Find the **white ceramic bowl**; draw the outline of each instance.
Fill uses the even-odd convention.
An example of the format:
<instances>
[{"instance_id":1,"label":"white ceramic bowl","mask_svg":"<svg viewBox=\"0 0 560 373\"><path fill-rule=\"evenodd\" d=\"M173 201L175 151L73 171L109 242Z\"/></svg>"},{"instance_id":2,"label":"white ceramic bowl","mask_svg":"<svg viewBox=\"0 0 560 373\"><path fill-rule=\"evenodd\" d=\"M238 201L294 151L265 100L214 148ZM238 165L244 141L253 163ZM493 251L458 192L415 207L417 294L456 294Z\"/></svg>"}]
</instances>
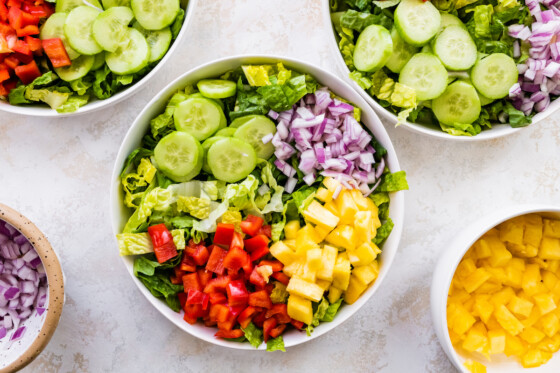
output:
<instances>
[{"instance_id":1,"label":"white ceramic bowl","mask_svg":"<svg viewBox=\"0 0 560 373\"><path fill-rule=\"evenodd\" d=\"M271 56L237 56L219 60L206 64L187 72L166 87L149 102L133 123L125 137L117 156L112 176L111 195L111 209L114 234L120 233L131 212L123 205L123 195L119 176L127 156L138 147L144 134L148 131L150 120L162 112L173 93L189 84L193 84L202 79L216 77L243 64L268 64L280 62L293 69L311 74L322 84L327 86L338 95L352 102L362 109L362 120L380 142L388 151L387 159L389 168L394 172L401 169L389 137L376 114L352 88L335 76L313 65L293 59ZM304 332L290 331L284 335L285 347L293 346L320 336L345 321L369 300L377 290L383 281L395 256L402 231L404 216L404 197L402 193L391 193L390 216L395 225L391 234L383 246L379 278L353 305L344 305L333 322L320 324L308 338ZM255 349L247 343L237 343L215 338L216 329L207 327L202 324L190 325L184 321L181 314L173 312L165 303L152 296L149 292L133 274L133 257L122 257L123 263L142 294L166 317L180 328L192 335L211 343L237 349Z\"/></svg>"},{"instance_id":2,"label":"white ceramic bowl","mask_svg":"<svg viewBox=\"0 0 560 373\"><path fill-rule=\"evenodd\" d=\"M322 10L324 19L327 23L327 36L331 49L331 53L335 56L337 73L342 76L344 80L352 86L381 116L392 124L397 124L397 116L393 113L383 107L353 80L349 77L350 71L345 63L341 53L338 47L338 42L336 39L336 33L331 23L329 0L323 0ZM455 141L477 141L493 139L512 134L523 128L513 128L508 124L493 124L492 129L484 130L479 134L471 137L467 136L455 136L448 134L440 129L439 125L429 126L413 123L408 121L401 125L407 129L419 134ZM560 106L560 100L554 100L545 111L534 116L532 126L536 125L540 121L544 119L557 110Z\"/></svg>"},{"instance_id":3,"label":"white ceramic bowl","mask_svg":"<svg viewBox=\"0 0 560 373\"><path fill-rule=\"evenodd\" d=\"M100 100L94 97L91 98L90 102L71 113L59 113L44 104L16 105L10 105L6 100L0 100L0 111L23 115L38 117L65 117L78 115L93 112L108 107L121 101L133 95L141 90L166 64L181 44L186 34L193 8L195 7L194 3L199 0L181 0L182 4L188 1L186 7L182 5L185 12L185 16L181 30L165 55L153 69L141 79L133 84L121 90L109 98L104 100Z\"/></svg>"},{"instance_id":4,"label":"white ceramic bowl","mask_svg":"<svg viewBox=\"0 0 560 373\"><path fill-rule=\"evenodd\" d=\"M6 373L18 371L34 360L48 344L58 325L65 299L64 287L65 283L64 276L58 257L45 236L31 221L16 211L0 203L0 219L10 224L26 237L39 255L46 272L48 285L46 309L42 316L35 312L20 325L25 326L26 330L22 338L13 342L9 341L10 333L0 341L0 373Z\"/></svg>"},{"instance_id":5,"label":"white ceramic bowl","mask_svg":"<svg viewBox=\"0 0 560 373\"><path fill-rule=\"evenodd\" d=\"M536 213L548 217L560 218L560 206L554 207L543 205L522 205L506 208L484 217L463 229L448 246L438 261L433 277L431 288L431 307L432 317L436 333L441 344L448 357L455 367L461 371L467 373L468 371L462 364L467 360L474 360L472 356L457 351L452 345L448 331L447 324L446 310L449 287L456 269L464 255L475 242L487 231L501 223L515 217L531 213ZM528 371L514 357L508 358L504 355L493 357L491 362L480 360L487 368L487 373L515 373ZM555 353L550 361L538 368L531 368L529 372L538 373L560 373L560 353Z\"/></svg>"}]
</instances>

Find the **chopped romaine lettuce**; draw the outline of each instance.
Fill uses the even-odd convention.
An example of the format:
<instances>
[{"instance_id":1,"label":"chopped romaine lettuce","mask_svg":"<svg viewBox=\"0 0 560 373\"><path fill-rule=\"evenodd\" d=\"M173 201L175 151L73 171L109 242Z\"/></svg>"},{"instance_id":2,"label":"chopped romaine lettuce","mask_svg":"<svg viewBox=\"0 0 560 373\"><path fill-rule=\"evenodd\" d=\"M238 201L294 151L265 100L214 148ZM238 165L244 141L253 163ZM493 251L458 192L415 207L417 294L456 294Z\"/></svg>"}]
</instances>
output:
<instances>
[{"instance_id":1,"label":"chopped romaine lettuce","mask_svg":"<svg viewBox=\"0 0 560 373\"><path fill-rule=\"evenodd\" d=\"M280 334L280 336L268 340L267 343L267 351L271 352L272 351L277 351L277 350L285 352L285 348L283 338Z\"/></svg>"}]
</instances>

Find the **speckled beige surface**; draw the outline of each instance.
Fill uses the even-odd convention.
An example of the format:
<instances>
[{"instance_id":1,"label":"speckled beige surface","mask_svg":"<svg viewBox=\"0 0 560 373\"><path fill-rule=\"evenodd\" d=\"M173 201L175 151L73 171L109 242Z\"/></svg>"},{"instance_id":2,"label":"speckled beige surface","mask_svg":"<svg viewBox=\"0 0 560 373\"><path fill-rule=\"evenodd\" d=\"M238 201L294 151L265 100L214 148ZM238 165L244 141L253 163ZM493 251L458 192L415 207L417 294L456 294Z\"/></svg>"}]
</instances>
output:
<instances>
[{"instance_id":1,"label":"speckled beige surface","mask_svg":"<svg viewBox=\"0 0 560 373\"><path fill-rule=\"evenodd\" d=\"M507 205L527 202L560 203L560 121L557 114L537 126L530 127L508 138L482 143L460 144L420 137L402 129L387 128L397 150L402 167L407 170L411 189L406 195L406 223L400 249L384 285L372 300L351 319L327 335L283 353L264 354L253 352L232 351L196 340L175 327L149 305L130 280L119 258L111 232L109 217L109 179L118 147L130 123L152 95L181 73L199 64L227 55L246 53L274 53L304 59L334 71L334 59L330 56L328 40L321 34L331 26L321 17L319 0L199 0L185 43L162 74L147 85L147 90L107 110L73 119L50 120L28 119L0 113L0 200L19 210L38 225L59 253L67 278L67 301L59 328L43 353L24 372L208 372L217 371L420 372L455 372L438 343L432 328L429 307L429 286L435 261L458 229L486 213Z\"/></svg>"}]
</instances>

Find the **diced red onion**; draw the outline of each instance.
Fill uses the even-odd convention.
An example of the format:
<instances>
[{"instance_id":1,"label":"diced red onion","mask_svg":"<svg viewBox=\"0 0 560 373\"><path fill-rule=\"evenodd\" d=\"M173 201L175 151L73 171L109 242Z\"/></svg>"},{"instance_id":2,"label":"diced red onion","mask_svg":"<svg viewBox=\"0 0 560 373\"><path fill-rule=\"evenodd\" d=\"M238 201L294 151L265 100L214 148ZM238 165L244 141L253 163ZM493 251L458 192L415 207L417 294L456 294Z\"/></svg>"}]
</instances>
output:
<instances>
[{"instance_id":1,"label":"diced red onion","mask_svg":"<svg viewBox=\"0 0 560 373\"><path fill-rule=\"evenodd\" d=\"M285 185L285 189L286 193L292 193L297 183L297 179L290 177L289 177L286 182Z\"/></svg>"},{"instance_id":2,"label":"diced red onion","mask_svg":"<svg viewBox=\"0 0 560 373\"><path fill-rule=\"evenodd\" d=\"M279 116L279 114L278 113L272 110L271 110L268 112L268 116L274 120L277 120Z\"/></svg>"},{"instance_id":3,"label":"diced red onion","mask_svg":"<svg viewBox=\"0 0 560 373\"><path fill-rule=\"evenodd\" d=\"M516 40L513 44L513 57L516 58L517 58L521 56L521 52L520 48L519 41Z\"/></svg>"},{"instance_id":4,"label":"diced red onion","mask_svg":"<svg viewBox=\"0 0 560 373\"><path fill-rule=\"evenodd\" d=\"M315 183L316 177L314 173L309 173L303 177L304 182L308 185L312 185L314 181Z\"/></svg>"},{"instance_id":5,"label":"diced red onion","mask_svg":"<svg viewBox=\"0 0 560 373\"><path fill-rule=\"evenodd\" d=\"M274 134L270 133L266 135L262 138L263 145L264 144L266 144L270 142L273 138Z\"/></svg>"}]
</instances>

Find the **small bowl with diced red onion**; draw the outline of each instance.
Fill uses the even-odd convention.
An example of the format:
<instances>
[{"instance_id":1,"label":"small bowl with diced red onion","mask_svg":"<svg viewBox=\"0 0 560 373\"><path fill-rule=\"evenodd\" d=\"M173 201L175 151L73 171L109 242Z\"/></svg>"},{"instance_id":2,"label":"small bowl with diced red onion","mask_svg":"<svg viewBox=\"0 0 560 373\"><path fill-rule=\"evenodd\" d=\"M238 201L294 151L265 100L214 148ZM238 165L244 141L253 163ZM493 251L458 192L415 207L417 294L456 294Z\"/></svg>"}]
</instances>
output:
<instances>
[{"instance_id":1,"label":"small bowl with diced red onion","mask_svg":"<svg viewBox=\"0 0 560 373\"><path fill-rule=\"evenodd\" d=\"M46 238L31 221L16 211L0 203L0 372L12 372L23 368L38 356L50 340L59 322L64 302L64 282L63 273L57 256Z\"/></svg>"}]
</instances>

